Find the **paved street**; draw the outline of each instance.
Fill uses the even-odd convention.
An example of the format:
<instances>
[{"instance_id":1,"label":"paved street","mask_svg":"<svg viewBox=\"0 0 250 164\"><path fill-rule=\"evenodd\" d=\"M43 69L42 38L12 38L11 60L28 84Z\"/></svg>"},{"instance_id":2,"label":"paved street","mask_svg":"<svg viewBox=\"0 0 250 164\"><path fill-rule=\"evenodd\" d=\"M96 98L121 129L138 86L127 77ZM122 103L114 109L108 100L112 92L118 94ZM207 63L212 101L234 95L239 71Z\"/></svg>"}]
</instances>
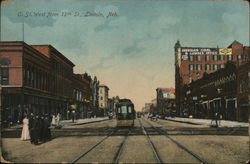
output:
<instances>
[{"instance_id":1,"label":"paved street","mask_svg":"<svg viewBox=\"0 0 250 164\"><path fill-rule=\"evenodd\" d=\"M213 135L209 134L213 129L206 125L195 125L164 120L151 121L146 118L136 119L134 128L130 129L128 128L116 129L116 119L88 124L70 126L60 129L65 134L74 132L74 135L61 135L61 132L54 138L50 141L36 146L32 145L29 141L21 141L20 138L2 138L2 149L5 159L12 162L58 162L71 162L78 158L75 163L104 162L111 163L118 159L118 162L155 163L157 162L153 149L149 141L151 141L155 149L158 156L163 163L201 163L196 158L183 149L178 146L172 140L176 141L182 145L190 151L194 153L209 163L244 163L249 158L249 137L245 135ZM203 129L202 135L181 134L186 129ZM172 131L173 134L168 135L170 138L158 133L155 128L163 129L167 133ZM120 152L123 141L125 141L122 150ZM148 140L145 134L146 132L149 136L149 140ZM102 139L104 140L98 145L96 145ZM111 133L113 134L108 137L105 137ZM93 145L97 146L93 148ZM127 139L125 136L128 135ZM56 134L57 132L52 133Z\"/></svg>"}]
</instances>

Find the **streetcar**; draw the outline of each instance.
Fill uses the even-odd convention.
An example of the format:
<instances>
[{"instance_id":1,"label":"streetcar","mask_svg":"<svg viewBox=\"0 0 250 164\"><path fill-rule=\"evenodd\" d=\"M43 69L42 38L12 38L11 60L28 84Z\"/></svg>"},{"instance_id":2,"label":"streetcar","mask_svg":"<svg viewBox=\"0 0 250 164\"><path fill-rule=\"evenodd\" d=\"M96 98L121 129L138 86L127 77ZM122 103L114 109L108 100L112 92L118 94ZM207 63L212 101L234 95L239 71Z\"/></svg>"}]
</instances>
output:
<instances>
[{"instance_id":1,"label":"streetcar","mask_svg":"<svg viewBox=\"0 0 250 164\"><path fill-rule=\"evenodd\" d=\"M134 105L130 99L120 99L118 103L116 105L116 113L117 127L125 127L134 126L134 120L136 116L136 111L135 113Z\"/></svg>"}]
</instances>

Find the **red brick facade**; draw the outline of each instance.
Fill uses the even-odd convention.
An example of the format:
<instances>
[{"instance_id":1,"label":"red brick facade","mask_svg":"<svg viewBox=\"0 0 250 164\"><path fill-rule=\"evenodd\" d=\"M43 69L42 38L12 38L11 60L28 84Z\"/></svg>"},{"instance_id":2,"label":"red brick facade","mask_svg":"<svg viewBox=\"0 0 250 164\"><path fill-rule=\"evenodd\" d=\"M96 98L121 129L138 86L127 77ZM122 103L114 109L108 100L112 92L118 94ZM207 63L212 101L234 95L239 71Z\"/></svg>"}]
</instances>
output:
<instances>
[{"instance_id":1,"label":"red brick facade","mask_svg":"<svg viewBox=\"0 0 250 164\"><path fill-rule=\"evenodd\" d=\"M91 76L86 79L84 75L83 76L82 85L77 85L73 79L73 70L74 64L51 45L29 45L23 42L0 42L0 64L1 74L2 94L1 98L2 102L2 120L6 120L16 122L24 113L45 114L45 113L52 114L61 113L62 117L66 117L69 106L74 103L74 91L73 86L78 86L77 90L84 90L84 94L89 96L84 97L85 101L90 101L91 97L91 88L90 90Z\"/></svg>"},{"instance_id":2,"label":"red brick facade","mask_svg":"<svg viewBox=\"0 0 250 164\"><path fill-rule=\"evenodd\" d=\"M175 81L176 95L177 115L180 115L181 106L184 102L185 94L183 91L184 86L203 77L204 73L208 73L209 74L214 72L222 68L225 68L225 64L230 61L236 62L235 63L238 68L247 57L245 51L246 47L245 47L239 42L235 41L230 45L226 48L222 49L217 47L218 48L195 47L182 47L179 41L175 44Z\"/></svg>"}]
</instances>

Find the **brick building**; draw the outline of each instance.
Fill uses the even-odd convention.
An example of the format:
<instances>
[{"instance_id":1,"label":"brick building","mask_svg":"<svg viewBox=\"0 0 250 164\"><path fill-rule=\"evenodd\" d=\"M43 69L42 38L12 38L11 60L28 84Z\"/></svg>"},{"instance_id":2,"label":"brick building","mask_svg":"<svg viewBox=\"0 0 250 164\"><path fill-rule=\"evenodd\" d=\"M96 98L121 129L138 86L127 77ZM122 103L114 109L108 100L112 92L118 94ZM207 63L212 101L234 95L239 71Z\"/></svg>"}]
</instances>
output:
<instances>
[{"instance_id":1,"label":"brick building","mask_svg":"<svg viewBox=\"0 0 250 164\"><path fill-rule=\"evenodd\" d=\"M72 103L75 107L76 113L79 119L80 118L87 118L92 116L93 114L91 110L92 109L91 96L92 98L91 83L92 79L91 78L87 73L83 74L74 74L73 77L72 81L73 87L73 103Z\"/></svg>"},{"instance_id":2,"label":"brick building","mask_svg":"<svg viewBox=\"0 0 250 164\"><path fill-rule=\"evenodd\" d=\"M101 111L99 111L99 115L102 115L100 116L105 115L103 116L107 115L108 109L108 102L109 92L109 88L105 85L99 85L99 107Z\"/></svg>"},{"instance_id":3,"label":"brick building","mask_svg":"<svg viewBox=\"0 0 250 164\"><path fill-rule=\"evenodd\" d=\"M229 62L224 66L226 67L218 70L218 71L208 74L204 72L203 78L197 80L189 84L186 84L182 89L185 93L184 100L182 104L183 109L181 112L181 116L187 116L191 115L196 118L206 118L210 119L214 118L216 112L222 115L222 119L231 120L236 120L237 92L237 70L236 66L233 62Z\"/></svg>"},{"instance_id":4,"label":"brick building","mask_svg":"<svg viewBox=\"0 0 250 164\"><path fill-rule=\"evenodd\" d=\"M247 58L244 59L239 67L238 71L237 84L237 118L240 122L241 121L247 122L249 118L250 112L250 47L246 47L244 53L244 54Z\"/></svg>"},{"instance_id":5,"label":"brick building","mask_svg":"<svg viewBox=\"0 0 250 164\"><path fill-rule=\"evenodd\" d=\"M174 103L173 103L175 100L175 89L173 88L157 88L156 91L156 97L157 103L156 107L157 111L157 114L162 115L166 115L167 113L171 113L172 110L175 110L173 109L174 107Z\"/></svg>"},{"instance_id":6,"label":"brick building","mask_svg":"<svg viewBox=\"0 0 250 164\"><path fill-rule=\"evenodd\" d=\"M69 105L73 103L74 98L73 91L73 86L79 86L75 80L73 82L73 70L74 64L51 45L29 45L24 42L17 41L15 42L0 42L0 50L1 86L2 90L1 95L1 112L2 120L9 122L16 122L22 117L24 113L45 114L45 113L52 114L60 113L65 120L69 106ZM88 87L87 90L85 85L89 87L90 79L83 77L83 81L84 85L82 85L84 94L90 92ZM86 100L90 100L89 94L87 94Z\"/></svg>"},{"instance_id":7,"label":"brick building","mask_svg":"<svg viewBox=\"0 0 250 164\"><path fill-rule=\"evenodd\" d=\"M226 48L222 48L192 47L182 47L179 41L175 44L175 79L176 99L177 115L180 115L181 111L184 110L183 106L185 94L183 87L185 88L185 85L190 83L203 77L205 71L207 74L212 73L222 68L225 68L225 64L229 61L234 61L237 67L241 65L243 60L245 60L246 56L244 52L246 48L242 44L237 41L235 41Z\"/></svg>"}]
</instances>

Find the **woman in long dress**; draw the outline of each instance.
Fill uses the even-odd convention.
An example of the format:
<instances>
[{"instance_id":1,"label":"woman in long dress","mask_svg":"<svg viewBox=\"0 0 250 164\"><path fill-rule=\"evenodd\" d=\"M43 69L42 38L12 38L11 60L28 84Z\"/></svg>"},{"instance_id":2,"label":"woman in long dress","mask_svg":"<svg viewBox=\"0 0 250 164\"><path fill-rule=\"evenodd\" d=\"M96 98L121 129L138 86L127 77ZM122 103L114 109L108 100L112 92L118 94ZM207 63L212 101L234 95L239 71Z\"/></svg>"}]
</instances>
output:
<instances>
[{"instance_id":1,"label":"woman in long dress","mask_svg":"<svg viewBox=\"0 0 250 164\"><path fill-rule=\"evenodd\" d=\"M55 115L52 115L52 123L51 121L52 126L55 126L56 124L56 119Z\"/></svg>"},{"instance_id":2,"label":"woman in long dress","mask_svg":"<svg viewBox=\"0 0 250 164\"><path fill-rule=\"evenodd\" d=\"M29 121L26 115L25 118L23 120L23 127L21 136L21 140L29 140L30 139L29 128Z\"/></svg>"}]
</instances>

